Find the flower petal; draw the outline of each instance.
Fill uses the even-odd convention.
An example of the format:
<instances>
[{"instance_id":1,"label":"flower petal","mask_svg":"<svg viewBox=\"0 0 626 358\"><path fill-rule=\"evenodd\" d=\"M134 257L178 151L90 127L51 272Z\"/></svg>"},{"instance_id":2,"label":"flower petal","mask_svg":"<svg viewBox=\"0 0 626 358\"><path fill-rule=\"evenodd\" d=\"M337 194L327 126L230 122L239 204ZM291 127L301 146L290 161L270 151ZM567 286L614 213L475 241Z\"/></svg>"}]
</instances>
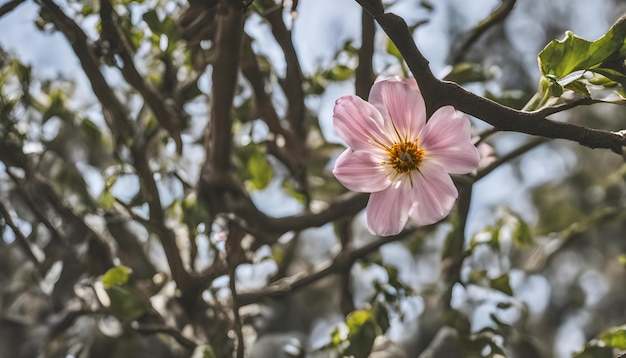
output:
<instances>
[{"instance_id":1,"label":"flower petal","mask_svg":"<svg viewBox=\"0 0 626 358\"><path fill-rule=\"evenodd\" d=\"M413 171L413 186L415 202L409 213L412 220L419 225L427 225L435 223L444 218L449 214L453 207L458 194L457 190L451 178L444 168L435 162L424 162L418 171Z\"/></svg>"},{"instance_id":2,"label":"flower petal","mask_svg":"<svg viewBox=\"0 0 626 358\"><path fill-rule=\"evenodd\" d=\"M419 92L420 91L417 82L414 78L406 78L396 75L394 75L383 80L395 82L401 82L405 83L409 85L415 90ZM380 82L378 79L376 82Z\"/></svg>"},{"instance_id":3,"label":"flower petal","mask_svg":"<svg viewBox=\"0 0 626 358\"><path fill-rule=\"evenodd\" d=\"M399 234L408 221L409 211L413 203L414 194L409 185L401 185L399 186L393 185L382 191L371 194L366 208L367 223L368 229L373 235L388 236Z\"/></svg>"},{"instance_id":4,"label":"flower petal","mask_svg":"<svg viewBox=\"0 0 626 358\"><path fill-rule=\"evenodd\" d=\"M391 183L388 176L384 171L384 166L380 164L383 159L378 158L375 154L369 151L354 151L347 149L337 158L333 172L335 176L344 186L350 190L358 192L377 192L386 189Z\"/></svg>"},{"instance_id":5,"label":"flower petal","mask_svg":"<svg viewBox=\"0 0 626 358\"><path fill-rule=\"evenodd\" d=\"M448 173L455 174L465 174L477 168L480 158L479 152L471 140L471 126L467 117L450 106L444 106L435 112L425 126L420 136L420 146L426 150L426 157L424 161L433 160L440 164Z\"/></svg>"},{"instance_id":6,"label":"flower petal","mask_svg":"<svg viewBox=\"0 0 626 358\"><path fill-rule=\"evenodd\" d=\"M336 130L340 137L354 150L368 149L376 145L376 142L383 143L389 143L390 141L384 130L383 117L375 107L357 96L350 95L339 98L336 102L333 115L333 122Z\"/></svg>"},{"instance_id":7,"label":"flower petal","mask_svg":"<svg viewBox=\"0 0 626 358\"><path fill-rule=\"evenodd\" d=\"M420 93L409 84L392 79L378 82L373 85L370 92L369 102L375 106L385 119L386 130L390 133L397 133L402 137L396 139L414 140L423 128L426 118L426 111L424 101Z\"/></svg>"}]
</instances>

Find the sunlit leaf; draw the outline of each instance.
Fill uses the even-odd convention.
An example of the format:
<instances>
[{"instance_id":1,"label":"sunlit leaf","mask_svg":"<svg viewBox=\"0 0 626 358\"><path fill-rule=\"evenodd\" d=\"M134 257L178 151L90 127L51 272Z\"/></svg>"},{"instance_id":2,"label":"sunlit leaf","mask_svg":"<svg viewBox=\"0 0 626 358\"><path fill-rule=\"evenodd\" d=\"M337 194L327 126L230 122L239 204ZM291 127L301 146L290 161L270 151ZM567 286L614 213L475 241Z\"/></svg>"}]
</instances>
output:
<instances>
[{"instance_id":1,"label":"sunlit leaf","mask_svg":"<svg viewBox=\"0 0 626 358\"><path fill-rule=\"evenodd\" d=\"M337 65L323 73L323 77L328 80L335 81L344 81L350 79L354 74L354 69L344 65Z\"/></svg>"},{"instance_id":2,"label":"sunlit leaf","mask_svg":"<svg viewBox=\"0 0 626 358\"><path fill-rule=\"evenodd\" d=\"M105 288L105 289L125 284L127 282L132 271L129 267L122 265L109 269L102 277L102 282Z\"/></svg>"},{"instance_id":3,"label":"sunlit leaf","mask_svg":"<svg viewBox=\"0 0 626 358\"><path fill-rule=\"evenodd\" d=\"M403 61L403 58L399 50L393 42L389 39L388 38L387 43L386 52L390 54L395 57L401 61Z\"/></svg>"},{"instance_id":4,"label":"sunlit leaf","mask_svg":"<svg viewBox=\"0 0 626 358\"><path fill-rule=\"evenodd\" d=\"M259 152L255 152L249 159L247 164L247 168L249 172L251 177L248 182L254 190L259 190L264 189L270 182L272 178L272 168L263 154Z\"/></svg>"},{"instance_id":5,"label":"sunlit leaf","mask_svg":"<svg viewBox=\"0 0 626 358\"><path fill-rule=\"evenodd\" d=\"M539 66L543 75L552 75L561 78L577 70L588 70L598 66L603 62L615 56L624 56L626 49L624 42L626 35L626 19L622 19L610 28L605 35L594 41L590 42L577 36L571 32L567 32L565 38L561 40L552 40L539 54Z\"/></svg>"},{"instance_id":6,"label":"sunlit leaf","mask_svg":"<svg viewBox=\"0 0 626 358\"><path fill-rule=\"evenodd\" d=\"M606 345L623 350L626 350L626 325L616 327L608 330L602 333L598 338L606 344Z\"/></svg>"}]
</instances>

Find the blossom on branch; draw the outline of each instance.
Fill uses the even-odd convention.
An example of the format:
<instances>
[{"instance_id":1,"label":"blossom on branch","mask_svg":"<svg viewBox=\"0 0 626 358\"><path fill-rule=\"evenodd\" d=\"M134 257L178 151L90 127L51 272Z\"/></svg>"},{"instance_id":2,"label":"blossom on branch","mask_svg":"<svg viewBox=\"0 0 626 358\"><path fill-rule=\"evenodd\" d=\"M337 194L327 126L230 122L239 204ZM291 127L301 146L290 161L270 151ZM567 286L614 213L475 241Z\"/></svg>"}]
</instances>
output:
<instances>
[{"instance_id":1,"label":"blossom on branch","mask_svg":"<svg viewBox=\"0 0 626 358\"><path fill-rule=\"evenodd\" d=\"M470 123L467 117L450 106L440 107L426 123L426 110L424 101L415 80L394 77L374 84L367 102L354 95L341 97L336 102L333 118L335 128L340 136L349 146L337 159L333 173L344 186L353 191L371 193L366 209L368 230L373 234L385 236L398 234L405 226L409 217L418 225L432 224L446 217L452 209L458 193L449 174L465 174L477 168L480 156L471 139Z\"/></svg>"}]
</instances>

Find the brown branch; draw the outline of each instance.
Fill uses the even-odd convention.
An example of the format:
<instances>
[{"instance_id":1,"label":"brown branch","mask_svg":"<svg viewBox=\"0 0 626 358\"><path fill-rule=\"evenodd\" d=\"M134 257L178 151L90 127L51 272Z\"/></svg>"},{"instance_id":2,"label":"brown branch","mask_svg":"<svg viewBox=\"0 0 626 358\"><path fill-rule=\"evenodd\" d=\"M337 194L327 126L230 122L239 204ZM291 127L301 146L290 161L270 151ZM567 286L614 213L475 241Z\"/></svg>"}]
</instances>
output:
<instances>
[{"instance_id":1,"label":"brown branch","mask_svg":"<svg viewBox=\"0 0 626 358\"><path fill-rule=\"evenodd\" d=\"M229 228L228 237L226 243L226 250L228 266L229 283L229 287L232 297L232 304L234 328L237 339L236 354L236 358L244 358L245 348L244 337L242 327L242 321L239 313L240 305L239 298L237 294L236 283L236 269L239 264L240 263L245 260L245 254L241 246L241 241L245 235L245 232L231 221L229 224Z\"/></svg>"},{"instance_id":2,"label":"brown branch","mask_svg":"<svg viewBox=\"0 0 626 358\"><path fill-rule=\"evenodd\" d=\"M486 31L496 24L504 20L509 14L513 8L517 0L502 0L499 6L491 12L489 16L483 20L470 32L469 36L465 39L460 47L455 52L452 56L452 63L458 63L462 61L470 48L475 44Z\"/></svg>"},{"instance_id":3,"label":"brown branch","mask_svg":"<svg viewBox=\"0 0 626 358\"><path fill-rule=\"evenodd\" d=\"M429 114L431 114L438 108L445 105L452 105L457 109L482 120L503 131L514 131L549 138L556 138L574 141L591 148L605 148L622 155L622 146L626 146L626 137L610 131L593 129L573 124L553 121L548 119L540 112L527 112L515 110L501 105L495 102L467 91L455 83L440 81L433 75L428 62L416 47L405 21L393 13L385 13L380 0L357 0L377 21L400 51L420 86Z\"/></svg>"},{"instance_id":4,"label":"brown branch","mask_svg":"<svg viewBox=\"0 0 626 358\"><path fill-rule=\"evenodd\" d=\"M24 2L24 0L13 0L6 3L0 7L0 17L4 16L5 15L16 8Z\"/></svg>"},{"instance_id":5,"label":"brown branch","mask_svg":"<svg viewBox=\"0 0 626 358\"><path fill-rule=\"evenodd\" d=\"M356 95L364 99L367 99L369 95L369 91L374 81L374 74L372 62L374 51L375 27L374 19L364 10L362 10L362 23L361 38L362 44L358 51L358 66L355 72L355 91Z\"/></svg>"},{"instance_id":6,"label":"brown branch","mask_svg":"<svg viewBox=\"0 0 626 358\"><path fill-rule=\"evenodd\" d=\"M182 141L180 132L183 121L182 117L174 107L173 100L164 98L158 91L156 87L143 78L135 66L130 46L119 32L114 17L114 11L112 5L109 0L102 0L100 3L100 14L102 26L101 36L110 43L112 50L119 55L123 64L120 70L126 81L140 93L160 124L170 133L176 144L178 153L182 153Z\"/></svg>"},{"instance_id":7,"label":"brown branch","mask_svg":"<svg viewBox=\"0 0 626 358\"><path fill-rule=\"evenodd\" d=\"M88 45L88 37L78 25L70 18L51 0L41 0L41 4L48 10L55 25L65 36L76 54L95 94L102 106L104 117L117 143L126 143L134 136L134 129L128 117L127 111L117 98L100 70L100 64L98 59L92 48Z\"/></svg>"},{"instance_id":8,"label":"brown branch","mask_svg":"<svg viewBox=\"0 0 626 358\"><path fill-rule=\"evenodd\" d=\"M0 216L4 221L4 222L12 231L18 244L26 254L27 257L38 267L41 263L36 255L35 255L27 238L15 224L12 219L8 211L4 205L0 201Z\"/></svg>"},{"instance_id":9,"label":"brown branch","mask_svg":"<svg viewBox=\"0 0 626 358\"><path fill-rule=\"evenodd\" d=\"M195 293L195 285L189 272L185 268L176 241L175 234L165 224L165 216L153 172L151 171L146 154L146 148L140 140L136 139L131 148L133 163L141 183L140 187L148 203L149 211L149 223L146 228L157 235L163 248L169 266L171 271L172 277L183 294L184 301Z\"/></svg>"},{"instance_id":10,"label":"brown branch","mask_svg":"<svg viewBox=\"0 0 626 358\"><path fill-rule=\"evenodd\" d=\"M207 164L211 166L211 170L222 173L229 173L231 168L232 132L232 116L231 111L237 82L238 68L243 30L243 16L241 7L229 2L223 9L224 13L218 17L218 28L215 41L216 54L212 74L212 95L210 117L210 132L206 139L206 146L209 151L208 155Z\"/></svg>"}]
</instances>

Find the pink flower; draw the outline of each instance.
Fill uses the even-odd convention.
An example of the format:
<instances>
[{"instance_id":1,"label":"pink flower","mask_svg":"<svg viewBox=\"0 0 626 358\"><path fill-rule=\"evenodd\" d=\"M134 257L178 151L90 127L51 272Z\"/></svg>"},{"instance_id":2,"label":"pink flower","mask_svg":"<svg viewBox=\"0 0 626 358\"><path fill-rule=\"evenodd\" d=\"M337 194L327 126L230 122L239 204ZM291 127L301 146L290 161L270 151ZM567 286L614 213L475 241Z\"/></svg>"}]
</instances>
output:
<instances>
[{"instance_id":1,"label":"pink flower","mask_svg":"<svg viewBox=\"0 0 626 358\"><path fill-rule=\"evenodd\" d=\"M432 224L446 217L452 209L458 193L449 174L465 174L477 168L480 156L471 140L470 123L466 116L450 106L439 107L426 124L426 111L424 101L414 80L403 80L397 77L377 82L372 86L368 103L357 96L343 96L336 101L333 119L337 132L350 147L337 158L333 174L344 186L353 191L371 193L366 210L368 230L373 234L385 236L398 234L405 226L409 217L418 225Z\"/></svg>"}]
</instances>

